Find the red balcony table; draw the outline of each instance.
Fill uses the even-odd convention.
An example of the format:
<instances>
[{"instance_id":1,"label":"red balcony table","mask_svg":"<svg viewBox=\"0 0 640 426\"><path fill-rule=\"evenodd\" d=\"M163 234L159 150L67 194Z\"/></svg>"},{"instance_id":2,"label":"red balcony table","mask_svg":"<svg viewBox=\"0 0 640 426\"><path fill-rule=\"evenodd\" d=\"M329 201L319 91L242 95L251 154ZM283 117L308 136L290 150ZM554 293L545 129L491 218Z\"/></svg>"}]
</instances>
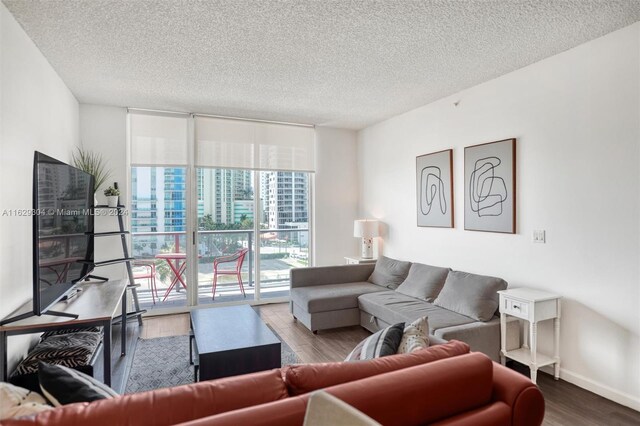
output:
<instances>
[{"instance_id":1,"label":"red balcony table","mask_svg":"<svg viewBox=\"0 0 640 426\"><path fill-rule=\"evenodd\" d=\"M186 269L186 253L175 252L173 253L159 253L155 255L155 258L165 260L172 271L174 276L169 287L165 293L162 302L166 301L167 297L178 282L186 289L186 284L183 276ZM198 258L202 257L200 254Z\"/></svg>"}]
</instances>

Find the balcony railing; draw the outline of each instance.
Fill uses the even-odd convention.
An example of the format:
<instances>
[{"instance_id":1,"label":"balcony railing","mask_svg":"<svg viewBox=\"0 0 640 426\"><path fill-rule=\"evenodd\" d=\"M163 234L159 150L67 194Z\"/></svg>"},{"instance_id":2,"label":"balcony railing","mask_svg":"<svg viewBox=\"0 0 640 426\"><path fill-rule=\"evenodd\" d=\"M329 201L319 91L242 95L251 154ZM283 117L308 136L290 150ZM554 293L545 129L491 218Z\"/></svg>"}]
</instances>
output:
<instances>
[{"instance_id":1,"label":"balcony railing","mask_svg":"<svg viewBox=\"0 0 640 426\"><path fill-rule=\"evenodd\" d=\"M259 229L260 242L260 297L269 297L269 294L280 295L288 295L289 283L289 270L293 267L309 266L308 240L309 232L308 228L294 229L278 229ZM248 301L255 292L255 255L256 247L254 230L202 230L197 232L198 238L198 285L199 303L213 303L211 296L214 258L231 254L244 247L249 249L242 266L241 272ZM175 277L166 260L155 258L159 253L184 253L186 249L186 232L134 232L132 235L133 257L155 264L159 300L153 301L148 280L141 279L141 301L147 308L186 303L185 292L177 293L181 288L180 282L176 283L174 290L167 291ZM221 302L242 299L236 276L218 276L215 302ZM217 296L220 290L221 297Z\"/></svg>"}]
</instances>

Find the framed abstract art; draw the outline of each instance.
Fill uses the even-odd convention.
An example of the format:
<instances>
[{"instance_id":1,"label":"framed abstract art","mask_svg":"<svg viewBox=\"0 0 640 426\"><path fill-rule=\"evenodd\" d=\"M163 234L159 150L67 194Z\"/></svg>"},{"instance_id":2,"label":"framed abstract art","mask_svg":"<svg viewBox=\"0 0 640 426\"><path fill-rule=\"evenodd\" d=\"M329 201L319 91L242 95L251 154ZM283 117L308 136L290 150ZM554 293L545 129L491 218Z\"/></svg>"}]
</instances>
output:
<instances>
[{"instance_id":1,"label":"framed abstract art","mask_svg":"<svg viewBox=\"0 0 640 426\"><path fill-rule=\"evenodd\" d=\"M417 225L423 227L437 227L454 228L453 181L453 160L452 149L441 151L416 157L417 216Z\"/></svg>"},{"instance_id":2,"label":"framed abstract art","mask_svg":"<svg viewBox=\"0 0 640 426\"><path fill-rule=\"evenodd\" d=\"M516 233L516 139L507 139L499 141L466 147L464 155L464 210L465 230L507 233Z\"/></svg>"}]
</instances>

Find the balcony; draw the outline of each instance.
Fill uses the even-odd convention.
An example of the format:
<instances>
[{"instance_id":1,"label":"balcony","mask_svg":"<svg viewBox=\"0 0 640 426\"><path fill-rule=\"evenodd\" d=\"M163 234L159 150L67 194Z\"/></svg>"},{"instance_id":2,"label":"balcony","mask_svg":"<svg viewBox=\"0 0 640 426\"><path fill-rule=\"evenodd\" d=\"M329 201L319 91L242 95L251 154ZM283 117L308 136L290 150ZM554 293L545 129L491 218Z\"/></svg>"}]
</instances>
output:
<instances>
[{"instance_id":1,"label":"balcony","mask_svg":"<svg viewBox=\"0 0 640 426\"><path fill-rule=\"evenodd\" d=\"M309 265L308 237L309 233L308 229L265 229L259 231L260 261L256 264L255 253L256 246L254 230L230 230L198 231L198 304L207 304L245 301L249 302L256 298L256 266L260 274L259 299L287 297L290 289L289 270L295 267L304 267ZM183 306L187 306L187 293L180 281L175 279L176 275L169 262L179 271L183 262L186 244L186 236L184 232L141 232L132 234L133 256L138 260L155 265L155 279L158 297L153 298L150 278L140 278L135 281L142 285L137 289L141 307L150 310ZM212 296L213 272L213 260L219 257L232 254L243 248L249 249L242 265L241 272L246 298L242 294L235 275L218 275L215 300ZM134 276L146 275L150 269L143 267L134 267ZM235 268L235 263L224 264L225 268ZM187 278L182 275L184 283L190 285ZM167 253L170 260L158 258L158 254L167 258Z\"/></svg>"}]
</instances>

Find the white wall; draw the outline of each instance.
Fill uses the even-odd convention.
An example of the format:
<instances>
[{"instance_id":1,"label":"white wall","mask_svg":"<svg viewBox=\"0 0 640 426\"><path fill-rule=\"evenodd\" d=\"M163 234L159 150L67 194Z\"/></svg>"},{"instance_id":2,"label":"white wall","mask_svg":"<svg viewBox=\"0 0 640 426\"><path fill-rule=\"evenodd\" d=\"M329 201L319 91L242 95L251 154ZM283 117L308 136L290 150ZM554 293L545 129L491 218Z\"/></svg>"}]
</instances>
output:
<instances>
[{"instance_id":1,"label":"white wall","mask_svg":"<svg viewBox=\"0 0 640 426\"><path fill-rule=\"evenodd\" d=\"M82 146L92 152L100 154L107 163L107 167L111 172L110 178L98 192L97 196L99 203L106 204L106 198L102 191L108 186L112 186L114 182L118 182L120 191L120 203L128 204L127 184L126 133L126 109L115 107L85 104L81 104L79 113L80 119L80 139ZM95 260L98 261L124 257L119 237L104 237L95 239ZM118 264L95 269L94 274L114 279L124 279L126 275L124 264ZM116 216L97 216L95 220L95 232L113 231L118 230L118 221ZM129 219L128 215L124 217L126 230L129 225Z\"/></svg>"},{"instance_id":2,"label":"white wall","mask_svg":"<svg viewBox=\"0 0 640 426\"><path fill-rule=\"evenodd\" d=\"M361 212L381 219L388 229L383 241L385 255L505 278L513 287L526 286L557 292L563 296L561 341L562 378L640 410L640 279L639 174L640 144L640 22L628 27L517 71L362 130L358 140ZM463 202L463 147L513 137L517 138L517 235L464 231ZM455 229L416 228L415 156L448 148L454 148ZM532 244L533 229L547 230L547 244ZM552 331L547 326L541 333Z\"/></svg>"},{"instance_id":3,"label":"white wall","mask_svg":"<svg viewBox=\"0 0 640 426\"><path fill-rule=\"evenodd\" d=\"M78 143L78 102L34 44L28 37L4 5L0 4L0 135L0 272L0 318L6 316L32 297L32 218L27 216L18 217L2 215L5 210L32 208L32 180L34 151L37 150L65 162L70 162L73 149ZM9 340L10 358L10 368L14 365L20 355L26 350L27 338L14 337Z\"/></svg>"},{"instance_id":4,"label":"white wall","mask_svg":"<svg viewBox=\"0 0 640 426\"><path fill-rule=\"evenodd\" d=\"M358 188L356 162L356 135L355 131L323 127L316 127L316 143L317 169L315 177L315 204L314 208L315 226L314 232L315 238L315 265L320 266L345 263L344 256L357 256L359 252L359 240L353 237L353 222L357 217Z\"/></svg>"}]
</instances>

